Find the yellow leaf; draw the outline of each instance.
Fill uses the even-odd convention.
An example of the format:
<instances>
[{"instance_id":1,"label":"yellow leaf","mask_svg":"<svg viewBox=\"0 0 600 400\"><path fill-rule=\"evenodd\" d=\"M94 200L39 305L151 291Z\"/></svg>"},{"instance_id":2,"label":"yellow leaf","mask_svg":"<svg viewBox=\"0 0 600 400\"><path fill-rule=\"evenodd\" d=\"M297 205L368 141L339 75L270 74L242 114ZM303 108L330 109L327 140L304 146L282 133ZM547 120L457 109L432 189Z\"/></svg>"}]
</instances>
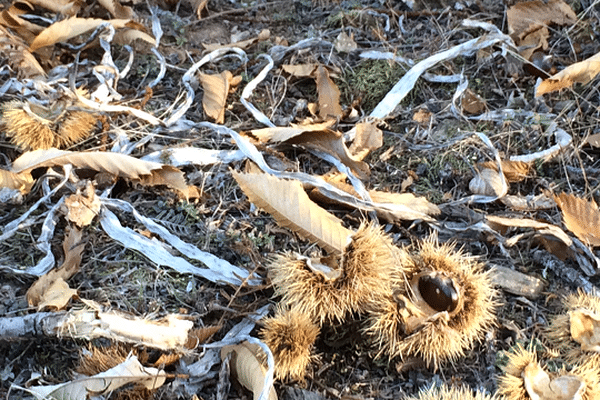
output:
<instances>
[{"instance_id":1,"label":"yellow leaf","mask_svg":"<svg viewBox=\"0 0 600 400\"><path fill-rule=\"evenodd\" d=\"M301 236L316 243L330 253L343 253L354 232L342 226L342 221L310 200L308 196L304 191L300 182L280 179L268 174L260 173L240 173L232 171L233 176L252 203L270 213L280 225L296 232Z\"/></svg>"},{"instance_id":2,"label":"yellow leaf","mask_svg":"<svg viewBox=\"0 0 600 400\"><path fill-rule=\"evenodd\" d=\"M600 246L600 213L596 204L593 200L590 202L570 194L562 193L557 196L555 194L554 199L561 209L566 227L585 243L587 243L592 246Z\"/></svg>"}]
</instances>

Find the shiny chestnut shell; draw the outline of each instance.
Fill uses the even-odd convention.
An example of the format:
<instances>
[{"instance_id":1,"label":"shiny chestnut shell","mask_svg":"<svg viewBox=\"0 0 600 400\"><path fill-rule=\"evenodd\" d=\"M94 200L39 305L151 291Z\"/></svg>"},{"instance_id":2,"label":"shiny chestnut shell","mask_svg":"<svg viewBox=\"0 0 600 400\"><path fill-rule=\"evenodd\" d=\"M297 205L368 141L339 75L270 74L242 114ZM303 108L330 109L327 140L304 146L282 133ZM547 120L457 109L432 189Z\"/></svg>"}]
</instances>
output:
<instances>
[{"instance_id":1,"label":"shiny chestnut shell","mask_svg":"<svg viewBox=\"0 0 600 400\"><path fill-rule=\"evenodd\" d=\"M459 294L453 281L450 277L447 277L440 274L436 274L434 275L424 275L418 278L418 288L422 298L430 307L439 312L445 311L450 312L454 311L457 307L459 302Z\"/></svg>"}]
</instances>

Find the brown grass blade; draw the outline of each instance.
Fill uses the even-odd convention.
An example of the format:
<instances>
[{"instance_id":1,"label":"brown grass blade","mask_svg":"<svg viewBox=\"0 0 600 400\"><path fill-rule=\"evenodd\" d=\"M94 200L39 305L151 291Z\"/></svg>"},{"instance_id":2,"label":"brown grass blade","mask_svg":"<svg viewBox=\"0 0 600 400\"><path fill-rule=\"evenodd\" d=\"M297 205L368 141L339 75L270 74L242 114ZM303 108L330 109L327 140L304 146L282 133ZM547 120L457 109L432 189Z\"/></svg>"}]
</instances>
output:
<instances>
[{"instance_id":1,"label":"brown grass blade","mask_svg":"<svg viewBox=\"0 0 600 400\"><path fill-rule=\"evenodd\" d=\"M582 241L592 246L600 246L600 212L597 205L593 200L590 202L570 194L562 193L557 196L555 194L554 199L561 209L566 227L578 237Z\"/></svg>"},{"instance_id":2,"label":"brown grass blade","mask_svg":"<svg viewBox=\"0 0 600 400\"><path fill-rule=\"evenodd\" d=\"M232 170L232 174L244 192L254 204L270 213L281 226L289 228L308 240L315 242L330 253L342 253L349 242L349 238L354 232L342 226L342 221L310 200L308 196L304 191L301 183L297 181L282 180L271 175L262 173L240 173Z\"/></svg>"}]
</instances>

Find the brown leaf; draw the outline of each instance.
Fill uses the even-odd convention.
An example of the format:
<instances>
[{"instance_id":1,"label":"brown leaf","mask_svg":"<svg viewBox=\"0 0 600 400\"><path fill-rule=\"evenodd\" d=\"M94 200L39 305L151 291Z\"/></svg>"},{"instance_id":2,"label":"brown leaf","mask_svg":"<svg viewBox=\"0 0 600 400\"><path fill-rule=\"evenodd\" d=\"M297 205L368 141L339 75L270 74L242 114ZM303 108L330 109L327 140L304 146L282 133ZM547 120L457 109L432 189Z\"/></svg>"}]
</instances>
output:
<instances>
[{"instance_id":1,"label":"brown leaf","mask_svg":"<svg viewBox=\"0 0 600 400\"><path fill-rule=\"evenodd\" d=\"M101 24L109 22L115 29L124 28L129 21L126 19L114 19L109 21L97 19L72 17L52 24L41 32L32 42L29 50L33 52L40 48L52 45L61 42L66 41L79 35L95 29Z\"/></svg>"},{"instance_id":2,"label":"brown leaf","mask_svg":"<svg viewBox=\"0 0 600 400\"><path fill-rule=\"evenodd\" d=\"M297 78L305 78L314 76L314 72L318 65L319 64L300 64L298 65L282 65L283 71Z\"/></svg>"},{"instance_id":3,"label":"brown leaf","mask_svg":"<svg viewBox=\"0 0 600 400\"><path fill-rule=\"evenodd\" d=\"M136 15L132 8L127 6L122 5L119 0L98 0L99 3L111 14L113 18L122 19L135 19Z\"/></svg>"},{"instance_id":4,"label":"brown leaf","mask_svg":"<svg viewBox=\"0 0 600 400\"><path fill-rule=\"evenodd\" d=\"M362 161L371 151L379 149L383 144L383 133L376 125L376 123L360 122L355 125L356 131L354 140L349 150L355 160Z\"/></svg>"},{"instance_id":5,"label":"brown leaf","mask_svg":"<svg viewBox=\"0 0 600 400\"><path fill-rule=\"evenodd\" d=\"M522 181L528 177L532 169L533 164L525 162L519 161L505 160L501 160L501 166L505 177L508 182L518 182ZM487 168L493 170L497 172L499 167L495 161L487 161L476 165L482 170Z\"/></svg>"},{"instance_id":6,"label":"brown leaf","mask_svg":"<svg viewBox=\"0 0 600 400\"><path fill-rule=\"evenodd\" d=\"M543 26L554 24L561 25L574 24L577 20L577 16L568 4L561 0L550 0L546 2L539 0L534 0L515 4L506 11L509 33L514 37L521 38L526 34Z\"/></svg>"},{"instance_id":7,"label":"brown leaf","mask_svg":"<svg viewBox=\"0 0 600 400\"><path fill-rule=\"evenodd\" d=\"M65 199L65 205L67 208L67 219L81 228L90 224L95 217L100 212L101 204L99 199L95 194L94 188L91 182L89 182L83 192L79 191L75 194L71 195Z\"/></svg>"},{"instance_id":8,"label":"brown leaf","mask_svg":"<svg viewBox=\"0 0 600 400\"><path fill-rule=\"evenodd\" d=\"M599 133L588 136L584 141L583 144L588 144L591 146L596 147L600 147L600 133Z\"/></svg>"},{"instance_id":9,"label":"brown leaf","mask_svg":"<svg viewBox=\"0 0 600 400\"><path fill-rule=\"evenodd\" d=\"M41 75L41 76L45 76L45 72L38 62L28 49L28 45L24 41L24 40L12 34L0 24L0 55L17 73L19 77L30 78Z\"/></svg>"},{"instance_id":10,"label":"brown leaf","mask_svg":"<svg viewBox=\"0 0 600 400\"><path fill-rule=\"evenodd\" d=\"M340 105L340 92L338 88L329 76L327 69L324 66L320 65L315 71L315 77L318 95L319 115L323 120L332 119L339 119L342 115L342 109Z\"/></svg>"},{"instance_id":11,"label":"brown leaf","mask_svg":"<svg viewBox=\"0 0 600 400\"><path fill-rule=\"evenodd\" d=\"M27 173L36 168L59 166L71 164L76 168L86 168L115 175L148 185L164 185L176 190L187 196L188 188L183 173L178 169L168 165L140 160L127 155L109 152L72 152L53 149L26 152L13 162L12 173Z\"/></svg>"},{"instance_id":12,"label":"brown leaf","mask_svg":"<svg viewBox=\"0 0 600 400\"><path fill-rule=\"evenodd\" d=\"M481 114L486 108L486 103L484 99L468 88L463 94L461 100L461 106L464 112L468 114L476 115L477 114Z\"/></svg>"},{"instance_id":13,"label":"brown leaf","mask_svg":"<svg viewBox=\"0 0 600 400\"><path fill-rule=\"evenodd\" d=\"M586 60L572 64L556 74L541 82L536 90L535 97L565 88L570 87L575 83L587 84L600 73L600 53L598 53Z\"/></svg>"},{"instance_id":14,"label":"brown leaf","mask_svg":"<svg viewBox=\"0 0 600 400\"><path fill-rule=\"evenodd\" d=\"M39 6L51 11L67 16L72 16L76 15L79 11L83 2L75 0L27 0L28 3Z\"/></svg>"},{"instance_id":15,"label":"brown leaf","mask_svg":"<svg viewBox=\"0 0 600 400\"><path fill-rule=\"evenodd\" d=\"M280 179L266 173L240 173L232 171L233 176L249 199L253 203L258 207L262 208L272 215L280 226L288 228L305 238L316 243L330 253L343 253L353 232L342 225L342 221L310 200L308 196L304 191L300 182Z\"/></svg>"},{"instance_id":16,"label":"brown leaf","mask_svg":"<svg viewBox=\"0 0 600 400\"><path fill-rule=\"evenodd\" d=\"M266 357L259 345L247 342L243 342L239 344L224 346L221 350L221 360L225 359L228 354L232 352L232 357L230 361L230 365L232 373L242 385L253 393L253 400L259 400L263 388L266 375L266 369L263 364L262 360ZM269 400L277 400L277 395L272 385L269 391Z\"/></svg>"},{"instance_id":17,"label":"brown leaf","mask_svg":"<svg viewBox=\"0 0 600 400\"><path fill-rule=\"evenodd\" d=\"M472 193L487 196L496 196L500 197L506 194L506 188L503 184L501 174L497 171L486 168L476 174L476 176L469 182L469 188Z\"/></svg>"},{"instance_id":18,"label":"brown leaf","mask_svg":"<svg viewBox=\"0 0 600 400\"><path fill-rule=\"evenodd\" d=\"M257 37L250 39L228 44L202 44L207 51L213 51L221 48L230 47L237 47L244 50L248 48L258 42L268 40L270 37L270 31L267 29L263 29Z\"/></svg>"},{"instance_id":19,"label":"brown leaf","mask_svg":"<svg viewBox=\"0 0 600 400\"><path fill-rule=\"evenodd\" d=\"M433 115L431 112L425 109L421 108L421 109L414 113L412 119L416 122L422 127L427 129L430 125Z\"/></svg>"},{"instance_id":20,"label":"brown leaf","mask_svg":"<svg viewBox=\"0 0 600 400\"><path fill-rule=\"evenodd\" d=\"M72 296L77 294L76 290L69 289L68 285L65 281L78 272L81 263L82 255L85 245L82 241L82 231L76 228L68 229L63 244L63 250L65 255L65 259L62 265L58 268L52 270L37 280L28 290L26 296L29 305L35 307L39 310L47 306L62 309L68 302ZM59 294L60 291L65 291L64 295Z\"/></svg>"},{"instance_id":21,"label":"brown leaf","mask_svg":"<svg viewBox=\"0 0 600 400\"><path fill-rule=\"evenodd\" d=\"M0 170L0 188L7 188L11 189L18 190L23 194L28 193L33 185L33 179L30 173L27 172L23 173L15 173L1 169Z\"/></svg>"},{"instance_id":22,"label":"brown leaf","mask_svg":"<svg viewBox=\"0 0 600 400\"><path fill-rule=\"evenodd\" d=\"M566 227L585 243L587 243L592 246L600 246L600 213L596 204L593 200L589 202L570 194L562 193L557 196L555 194L554 199L561 209Z\"/></svg>"},{"instance_id":23,"label":"brown leaf","mask_svg":"<svg viewBox=\"0 0 600 400\"><path fill-rule=\"evenodd\" d=\"M224 116L227 97L229 93L229 86L233 76L230 71L224 71L220 74L212 74L212 75L200 73L199 76L204 92L203 100L203 108L208 117L212 118L215 122L220 124L224 123Z\"/></svg>"}]
</instances>

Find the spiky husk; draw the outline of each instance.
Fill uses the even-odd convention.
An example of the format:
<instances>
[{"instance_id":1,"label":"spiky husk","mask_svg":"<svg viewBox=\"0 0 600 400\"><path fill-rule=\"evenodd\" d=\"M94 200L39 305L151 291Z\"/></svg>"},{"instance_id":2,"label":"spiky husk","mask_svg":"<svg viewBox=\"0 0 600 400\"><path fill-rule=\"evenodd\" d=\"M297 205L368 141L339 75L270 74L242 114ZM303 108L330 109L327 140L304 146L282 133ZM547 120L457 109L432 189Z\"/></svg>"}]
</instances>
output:
<instances>
[{"instance_id":1,"label":"spiky husk","mask_svg":"<svg viewBox=\"0 0 600 400\"><path fill-rule=\"evenodd\" d=\"M287 309L282 307L278 307L276 314L272 317L265 319L261 335L264 342L272 351L275 361L275 378L283 380L287 378L299 381L303 381L308 366L313 358L311 354L312 347L319 333L319 328L312 320L309 316L293 309Z\"/></svg>"},{"instance_id":2,"label":"spiky husk","mask_svg":"<svg viewBox=\"0 0 600 400\"><path fill-rule=\"evenodd\" d=\"M2 119L5 126L6 135L10 138L11 142L22 150L27 150L48 149L54 146L55 135L49 126L49 121L45 121L42 117L37 118L29 112L24 109L26 103L19 101L13 101L3 105Z\"/></svg>"},{"instance_id":3,"label":"spiky husk","mask_svg":"<svg viewBox=\"0 0 600 400\"><path fill-rule=\"evenodd\" d=\"M26 102L18 101L12 101L3 105L2 118L6 129L6 133L12 142L22 150L34 150L55 148L63 148L87 138L92 132L97 121L97 115L82 111L67 111L64 104L58 102L55 108L47 108Z\"/></svg>"},{"instance_id":4,"label":"spiky husk","mask_svg":"<svg viewBox=\"0 0 600 400\"><path fill-rule=\"evenodd\" d=\"M417 253L411 254L405 249L399 259L403 260L402 270L392 274L392 284L395 291L411 299L409 283L412 275L425 271L442 272L451 277L460 288L461 296L461 308L449 314L449 318L434 318L413 333L405 333L401 307L392 295L388 294L377 303L371 313L366 331L380 348L380 354L386 354L391 358L398 357L418 357L423 359L427 365L436 369L443 361L454 361L459 357L494 324L497 292L493 287L488 273L482 271L482 265L473 258L466 255L447 244L437 244L437 237L433 236L419 244Z\"/></svg>"},{"instance_id":5,"label":"spiky husk","mask_svg":"<svg viewBox=\"0 0 600 400\"><path fill-rule=\"evenodd\" d=\"M445 385L438 387L432 385L430 388L421 391L417 396L404 399L407 400L493 400L497 398L479 391L474 392L469 388L464 386L458 387L453 387Z\"/></svg>"},{"instance_id":6,"label":"spiky husk","mask_svg":"<svg viewBox=\"0 0 600 400\"><path fill-rule=\"evenodd\" d=\"M532 399L526 389L523 376L526 367L532 363L539 364L535 353L518 344L514 350L508 354L508 363L504 369L504 375L499 377L497 394L508 400L527 400ZM563 369L551 375L551 379L565 375L570 375L575 376L584 383L585 387L584 391L581 395L580 400L596 400L600 399L600 371L594 363L586 360L582 364L575 367L569 372Z\"/></svg>"},{"instance_id":7,"label":"spiky husk","mask_svg":"<svg viewBox=\"0 0 600 400\"><path fill-rule=\"evenodd\" d=\"M587 359L600 369L600 354L596 352L586 351L582 349L580 344L572 338L571 331L570 312L581 309L600 315L600 298L595 293L589 294L579 290L576 294L572 293L565 298L563 302L564 309L562 313L554 317L551 322L546 331L546 335L552 347L560 352L565 361L570 364L574 364L579 362L583 359Z\"/></svg>"},{"instance_id":8,"label":"spiky husk","mask_svg":"<svg viewBox=\"0 0 600 400\"><path fill-rule=\"evenodd\" d=\"M355 234L343 255L341 263L341 273L338 278L329 279L309 269L305 261L290 253L276 256L270 264L269 268L272 281L275 287L275 295L281 296L281 303L311 317L321 324L343 321L346 315L351 312L363 312L371 302L389 292L390 288L389 276L397 261L397 249L389 238L381 229L370 224L363 224Z\"/></svg>"}]
</instances>

